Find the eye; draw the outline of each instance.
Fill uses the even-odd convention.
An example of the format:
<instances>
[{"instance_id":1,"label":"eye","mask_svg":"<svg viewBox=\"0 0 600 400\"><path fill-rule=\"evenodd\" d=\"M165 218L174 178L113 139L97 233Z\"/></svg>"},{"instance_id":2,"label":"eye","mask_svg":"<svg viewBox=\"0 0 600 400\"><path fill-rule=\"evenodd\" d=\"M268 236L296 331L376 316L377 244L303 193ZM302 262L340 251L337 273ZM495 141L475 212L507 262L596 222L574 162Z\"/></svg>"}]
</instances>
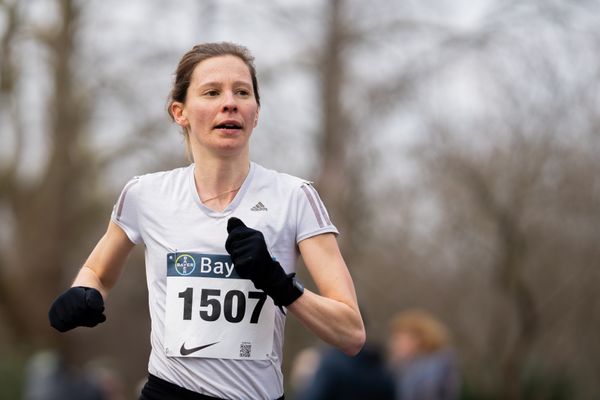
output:
<instances>
[{"instance_id":1,"label":"eye","mask_svg":"<svg viewBox=\"0 0 600 400\"><path fill-rule=\"evenodd\" d=\"M204 92L204 95L211 97L215 97L219 95L219 92L215 89L211 89Z\"/></svg>"},{"instance_id":2,"label":"eye","mask_svg":"<svg viewBox=\"0 0 600 400\"><path fill-rule=\"evenodd\" d=\"M237 94L241 96L246 97L250 96L250 91L246 89L238 89L236 92Z\"/></svg>"}]
</instances>

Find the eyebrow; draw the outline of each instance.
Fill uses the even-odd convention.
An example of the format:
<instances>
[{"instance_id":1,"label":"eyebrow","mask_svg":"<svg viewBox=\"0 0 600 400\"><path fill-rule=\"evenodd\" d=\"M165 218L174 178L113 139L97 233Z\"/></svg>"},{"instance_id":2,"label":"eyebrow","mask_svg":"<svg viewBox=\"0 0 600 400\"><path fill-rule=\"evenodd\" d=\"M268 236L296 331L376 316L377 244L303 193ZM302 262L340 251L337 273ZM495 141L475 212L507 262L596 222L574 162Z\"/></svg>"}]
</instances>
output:
<instances>
[{"instance_id":1,"label":"eyebrow","mask_svg":"<svg viewBox=\"0 0 600 400\"><path fill-rule=\"evenodd\" d=\"M214 86L219 87L223 86L223 82L219 81L210 81L198 85L198 88L201 88ZM232 86L240 86L240 85L244 86L248 86L252 87L252 83L245 81L234 81Z\"/></svg>"}]
</instances>

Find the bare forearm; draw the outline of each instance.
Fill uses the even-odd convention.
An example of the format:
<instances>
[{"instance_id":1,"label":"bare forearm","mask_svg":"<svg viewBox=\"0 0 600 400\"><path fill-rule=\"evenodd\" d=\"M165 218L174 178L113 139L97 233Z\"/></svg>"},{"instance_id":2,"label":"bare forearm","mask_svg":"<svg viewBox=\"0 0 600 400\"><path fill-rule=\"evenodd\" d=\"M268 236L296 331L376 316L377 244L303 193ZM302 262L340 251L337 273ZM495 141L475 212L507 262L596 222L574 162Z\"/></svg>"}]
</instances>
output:
<instances>
[{"instance_id":1,"label":"bare forearm","mask_svg":"<svg viewBox=\"0 0 600 400\"><path fill-rule=\"evenodd\" d=\"M305 293L287 308L308 328L323 340L328 343L338 348L347 354L354 355L358 353L362 347L365 341L365 331L360 314L358 310L342 302L322 296L305 289Z\"/></svg>"},{"instance_id":2,"label":"bare forearm","mask_svg":"<svg viewBox=\"0 0 600 400\"><path fill-rule=\"evenodd\" d=\"M108 295L110 288L106 287L94 271L94 270L87 266L83 266L80 270L75 279L72 285L73 287L78 286L89 287L97 289L101 293L103 298L106 299Z\"/></svg>"}]
</instances>

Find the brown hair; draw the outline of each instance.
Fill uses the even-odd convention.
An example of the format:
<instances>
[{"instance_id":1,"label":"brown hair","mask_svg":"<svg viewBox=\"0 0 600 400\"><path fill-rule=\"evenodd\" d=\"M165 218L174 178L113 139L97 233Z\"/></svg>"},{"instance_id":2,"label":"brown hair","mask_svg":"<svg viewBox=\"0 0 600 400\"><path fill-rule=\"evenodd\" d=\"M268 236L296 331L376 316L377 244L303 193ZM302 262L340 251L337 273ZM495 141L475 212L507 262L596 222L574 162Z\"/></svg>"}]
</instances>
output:
<instances>
[{"instance_id":1,"label":"brown hair","mask_svg":"<svg viewBox=\"0 0 600 400\"><path fill-rule=\"evenodd\" d=\"M443 324L430 314L421 310L408 310L398 314L390 321L390 330L392 335L403 333L408 333L413 335L418 339L419 343L420 351L426 353L431 353L441 349L449 344L449 336L446 328Z\"/></svg>"},{"instance_id":2,"label":"brown hair","mask_svg":"<svg viewBox=\"0 0 600 400\"><path fill-rule=\"evenodd\" d=\"M185 54L181 59L176 70L175 77L167 105L167 110L172 120L175 120L171 110L171 105L175 102L185 103L187 93L195 67L202 61L215 57L230 55L237 57L245 63L250 72L253 87L254 97L259 107L260 105L260 99L256 74L256 70L254 64L254 58L246 47L236 44L228 42L221 42L219 43L204 43L195 46ZM189 151L189 139L186 128L184 131L186 143Z\"/></svg>"}]
</instances>

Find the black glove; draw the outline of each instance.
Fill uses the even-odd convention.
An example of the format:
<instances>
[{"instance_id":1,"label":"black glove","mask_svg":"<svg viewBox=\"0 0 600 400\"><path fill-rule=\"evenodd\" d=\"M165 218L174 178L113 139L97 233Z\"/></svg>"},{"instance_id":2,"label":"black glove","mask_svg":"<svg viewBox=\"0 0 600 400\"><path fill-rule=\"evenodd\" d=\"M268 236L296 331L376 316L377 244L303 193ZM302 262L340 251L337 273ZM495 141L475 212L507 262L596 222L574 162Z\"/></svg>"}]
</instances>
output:
<instances>
[{"instance_id":1,"label":"black glove","mask_svg":"<svg viewBox=\"0 0 600 400\"><path fill-rule=\"evenodd\" d=\"M229 234L224 247L231 256L236 271L240 277L251 280L257 289L263 290L273 299L275 304L279 306L288 306L303 294L303 288L294 278L295 274L286 274L280 264L271 257L267 248L263 234L259 231L248 227L239 219L234 217L229 219L227 229Z\"/></svg>"},{"instance_id":2,"label":"black glove","mask_svg":"<svg viewBox=\"0 0 600 400\"><path fill-rule=\"evenodd\" d=\"M65 332L79 326L92 327L107 320L104 313L104 304L102 296L99 291L93 288L85 287L71 287L57 298L53 303L49 311L49 318L51 326L61 332Z\"/></svg>"}]
</instances>

